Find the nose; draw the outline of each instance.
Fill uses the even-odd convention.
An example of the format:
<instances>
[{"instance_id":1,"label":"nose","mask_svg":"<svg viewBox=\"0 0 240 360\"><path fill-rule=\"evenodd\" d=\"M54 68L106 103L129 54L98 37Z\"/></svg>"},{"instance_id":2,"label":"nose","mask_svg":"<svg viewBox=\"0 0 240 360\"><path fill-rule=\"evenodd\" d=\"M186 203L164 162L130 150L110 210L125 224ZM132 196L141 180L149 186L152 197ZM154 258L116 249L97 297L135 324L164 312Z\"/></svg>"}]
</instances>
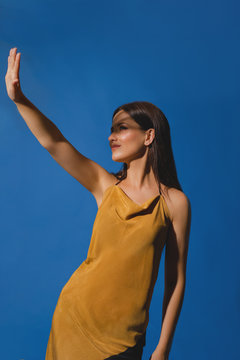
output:
<instances>
[{"instance_id":1,"label":"nose","mask_svg":"<svg viewBox=\"0 0 240 360\"><path fill-rule=\"evenodd\" d=\"M112 132L108 138L109 142L113 140L116 140L116 136L114 132L113 133Z\"/></svg>"}]
</instances>

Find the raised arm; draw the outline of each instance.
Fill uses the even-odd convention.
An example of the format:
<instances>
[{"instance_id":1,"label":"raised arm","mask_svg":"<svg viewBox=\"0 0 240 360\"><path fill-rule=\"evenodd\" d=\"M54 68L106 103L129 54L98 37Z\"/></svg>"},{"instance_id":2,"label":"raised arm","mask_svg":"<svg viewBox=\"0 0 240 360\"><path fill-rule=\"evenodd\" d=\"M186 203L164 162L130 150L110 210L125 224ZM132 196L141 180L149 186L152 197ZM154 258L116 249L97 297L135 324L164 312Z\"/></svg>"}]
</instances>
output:
<instances>
[{"instance_id":1,"label":"raised arm","mask_svg":"<svg viewBox=\"0 0 240 360\"><path fill-rule=\"evenodd\" d=\"M102 196L106 188L112 184L114 180L114 176L97 163L81 154L63 135L54 123L43 114L26 98L21 89L19 75L21 53L17 53L17 48L12 48L9 53L8 60L8 66L5 78L6 86L8 95L13 102L15 103L20 114L23 118L30 130L39 142L62 167L88 190L93 194L99 207L102 199Z\"/></svg>"}]
</instances>

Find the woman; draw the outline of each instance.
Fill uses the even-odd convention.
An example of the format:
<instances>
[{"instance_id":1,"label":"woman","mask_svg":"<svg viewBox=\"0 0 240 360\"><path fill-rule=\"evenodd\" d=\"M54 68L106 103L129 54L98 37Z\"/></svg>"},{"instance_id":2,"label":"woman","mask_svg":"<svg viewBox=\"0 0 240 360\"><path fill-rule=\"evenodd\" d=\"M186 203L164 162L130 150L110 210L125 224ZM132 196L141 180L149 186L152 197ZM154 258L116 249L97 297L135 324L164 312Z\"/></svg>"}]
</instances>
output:
<instances>
[{"instance_id":1,"label":"woman","mask_svg":"<svg viewBox=\"0 0 240 360\"><path fill-rule=\"evenodd\" d=\"M111 133L108 139L112 150L112 160L123 163L123 169L115 174L107 171L98 164L79 153L62 134L59 129L34 106L22 93L19 79L20 55L14 47L9 53L7 73L5 78L8 95L14 102L30 130L40 143L61 166L93 194L98 206L87 258L72 275L61 291L54 313L46 353L46 360L91 360L118 359L141 360L149 317L149 309L154 287L157 277L162 250L166 245L165 258L165 286L161 335L158 343L150 358L154 360L164 360L168 359L173 336L183 301L186 278L186 268L191 216L190 201L182 191L177 176L171 145L169 123L159 108L148 102L134 102L121 106L114 111L112 122Z\"/></svg>"}]
</instances>

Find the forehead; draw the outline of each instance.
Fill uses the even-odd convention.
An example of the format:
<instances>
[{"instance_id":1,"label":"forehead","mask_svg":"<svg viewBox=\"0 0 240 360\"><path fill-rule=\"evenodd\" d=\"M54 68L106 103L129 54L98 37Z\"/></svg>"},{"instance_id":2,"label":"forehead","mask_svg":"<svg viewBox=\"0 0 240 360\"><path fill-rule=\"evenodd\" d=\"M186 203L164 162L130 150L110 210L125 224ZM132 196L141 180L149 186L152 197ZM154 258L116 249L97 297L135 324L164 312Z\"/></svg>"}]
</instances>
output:
<instances>
[{"instance_id":1,"label":"forehead","mask_svg":"<svg viewBox=\"0 0 240 360\"><path fill-rule=\"evenodd\" d=\"M121 109L121 110L117 112L117 113L114 117L112 123L112 125L116 125L115 124L125 121L123 122L128 122L135 123L135 122L130 116L128 113Z\"/></svg>"}]
</instances>

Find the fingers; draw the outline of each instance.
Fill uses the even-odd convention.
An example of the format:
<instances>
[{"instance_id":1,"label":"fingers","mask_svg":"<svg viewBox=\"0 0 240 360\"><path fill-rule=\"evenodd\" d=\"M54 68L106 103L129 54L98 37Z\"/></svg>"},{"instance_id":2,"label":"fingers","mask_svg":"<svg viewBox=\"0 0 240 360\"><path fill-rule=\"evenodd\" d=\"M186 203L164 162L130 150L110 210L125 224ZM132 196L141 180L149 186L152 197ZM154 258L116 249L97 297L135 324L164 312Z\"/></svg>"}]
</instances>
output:
<instances>
[{"instance_id":1,"label":"fingers","mask_svg":"<svg viewBox=\"0 0 240 360\"><path fill-rule=\"evenodd\" d=\"M20 59L21 53L18 53L16 56L14 67L14 72L16 77L19 78L20 61Z\"/></svg>"},{"instance_id":2,"label":"fingers","mask_svg":"<svg viewBox=\"0 0 240 360\"><path fill-rule=\"evenodd\" d=\"M8 60L8 64L11 70L12 69L13 69L15 62L16 55L17 49L18 48L11 48L9 54Z\"/></svg>"},{"instance_id":3,"label":"fingers","mask_svg":"<svg viewBox=\"0 0 240 360\"><path fill-rule=\"evenodd\" d=\"M17 50L16 46L15 48L11 49L12 50L12 54L14 61L15 61Z\"/></svg>"},{"instance_id":4,"label":"fingers","mask_svg":"<svg viewBox=\"0 0 240 360\"><path fill-rule=\"evenodd\" d=\"M11 72L12 76L14 79L14 83L17 82L15 83L19 82L19 75L20 63L20 59L21 53L17 53L17 48L15 47L16 48L11 48L9 52L8 61L8 69L7 71Z\"/></svg>"}]
</instances>

